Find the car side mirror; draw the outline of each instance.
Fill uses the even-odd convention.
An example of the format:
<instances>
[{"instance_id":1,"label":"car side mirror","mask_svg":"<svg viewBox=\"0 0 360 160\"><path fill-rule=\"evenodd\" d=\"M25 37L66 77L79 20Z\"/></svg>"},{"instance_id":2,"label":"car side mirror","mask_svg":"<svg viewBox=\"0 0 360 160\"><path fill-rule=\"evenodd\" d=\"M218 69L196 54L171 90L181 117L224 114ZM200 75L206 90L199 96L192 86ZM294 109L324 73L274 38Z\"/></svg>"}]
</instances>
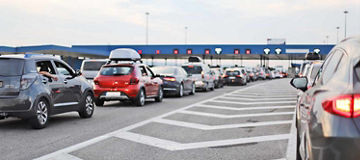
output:
<instances>
[{"instance_id":1,"label":"car side mirror","mask_svg":"<svg viewBox=\"0 0 360 160\"><path fill-rule=\"evenodd\" d=\"M81 76L82 74L83 73L79 70L76 70L74 74L74 77Z\"/></svg>"},{"instance_id":2,"label":"car side mirror","mask_svg":"<svg viewBox=\"0 0 360 160\"><path fill-rule=\"evenodd\" d=\"M307 89L308 79L305 77L300 77L296 78L293 78L290 82L291 85L295 88L302 90L304 93Z\"/></svg>"}]
</instances>

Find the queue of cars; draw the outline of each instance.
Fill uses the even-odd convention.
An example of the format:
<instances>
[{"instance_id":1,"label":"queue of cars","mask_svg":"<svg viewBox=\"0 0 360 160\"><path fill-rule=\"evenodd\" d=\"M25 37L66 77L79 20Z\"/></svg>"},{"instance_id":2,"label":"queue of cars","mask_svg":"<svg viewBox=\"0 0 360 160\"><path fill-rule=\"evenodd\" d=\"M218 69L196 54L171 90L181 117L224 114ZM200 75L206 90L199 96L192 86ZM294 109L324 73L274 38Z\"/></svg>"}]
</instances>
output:
<instances>
[{"instance_id":1,"label":"queue of cars","mask_svg":"<svg viewBox=\"0 0 360 160\"><path fill-rule=\"evenodd\" d=\"M359 159L360 155L358 151L360 148L360 84L360 37L356 37L346 39L335 46L327 56L323 63L317 62L309 62L301 67L300 73L297 78L292 79L291 84L302 92L299 96L297 104L296 124L298 133L298 142L299 159L328 159L326 160L339 159L354 160Z\"/></svg>"}]
</instances>

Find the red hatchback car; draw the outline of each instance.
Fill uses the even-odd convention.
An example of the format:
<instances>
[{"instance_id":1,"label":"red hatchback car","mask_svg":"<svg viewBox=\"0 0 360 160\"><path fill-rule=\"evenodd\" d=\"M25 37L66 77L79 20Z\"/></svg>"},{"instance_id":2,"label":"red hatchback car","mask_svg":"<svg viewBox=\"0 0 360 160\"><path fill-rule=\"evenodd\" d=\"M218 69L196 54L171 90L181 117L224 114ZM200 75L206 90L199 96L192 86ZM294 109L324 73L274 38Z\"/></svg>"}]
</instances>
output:
<instances>
[{"instance_id":1,"label":"red hatchback car","mask_svg":"<svg viewBox=\"0 0 360 160\"><path fill-rule=\"evenodd\" d=\"M162 80L152 72L150 68L144 64L137 62L140 58L137 52L131 49L117 49L113 51L112 50L112 54L118 52L130 51L138 55L134 58L129 59L117 58L113 58L110 56L110 62L102 67L98 75L94 80L94 84L95 102L97 106L103 106L104 101L119 100L131 100L135 105L139 106L143 106L145 103L145 99L150 98L155 98L155 102L161 102L163 98Z\"/></svg>"}]
</instances>

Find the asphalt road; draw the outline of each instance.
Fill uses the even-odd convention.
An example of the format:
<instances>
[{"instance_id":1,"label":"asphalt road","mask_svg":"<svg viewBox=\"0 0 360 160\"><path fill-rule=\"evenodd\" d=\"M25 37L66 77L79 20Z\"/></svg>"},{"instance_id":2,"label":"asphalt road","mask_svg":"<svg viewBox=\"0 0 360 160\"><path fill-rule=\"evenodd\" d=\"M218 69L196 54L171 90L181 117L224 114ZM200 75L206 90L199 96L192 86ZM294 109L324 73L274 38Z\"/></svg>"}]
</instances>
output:
<instances>
[{"instance_id":1,"label":"asphalt road","mask_svg":"<svg viewBox=\"0 0 360 160\"><path fill-rule=\"evenodd\" d=\"M0 121L0 159L31 159L40 157L40 159L92 159L96 160L103 159L142 159L146 160L155 159L215 159L293 159L295 151L293 121L296 93L289 85L289 79L280 79L282 80L261 81L250 83L246 86L230 86L210 92L198 92L193 96L186 96L182 98L171 97L165 99L161 104L149 100L145 107L136 107L129 104L116 102L106 103L104 107L97 107L92 119L80 119L76 113L69 113L55 116L51 118L49 126L41 130L33 130L23 121L13 118Z\"/></svg>"}]
</instances>

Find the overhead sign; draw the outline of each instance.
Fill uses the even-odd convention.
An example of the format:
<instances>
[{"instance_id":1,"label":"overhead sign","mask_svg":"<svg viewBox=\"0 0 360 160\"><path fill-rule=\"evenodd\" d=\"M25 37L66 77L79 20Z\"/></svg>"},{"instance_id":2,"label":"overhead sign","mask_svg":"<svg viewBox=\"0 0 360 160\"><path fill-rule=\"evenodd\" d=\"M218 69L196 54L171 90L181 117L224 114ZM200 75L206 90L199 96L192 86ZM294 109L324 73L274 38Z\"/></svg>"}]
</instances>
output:
<instances>
[{"instance_id":1,"label":"overhead sign","mask_svg":"<svg viewBox=\"0 0 360 160\"><path fill-rule=\"evenodd\" d=\"M282 50L280 48L276 48L275 51L276 54L281 54Z\"/></svg>"},{"instance_id":2,"label":"overhead sign","mask_svg":"<svg viewBox=\"0 0 360 160\"><path fill-rule=\"evenodd\" d=\"M160 50L156 50L156 54L160 54Z\"/></svg>"},{"instance_id":3,"label":"overhead sign","mask_svg":"<svg viewBox=\"0 0 360 160\"><path fill-rule=\"evenodd\" d=\"M246 49L245 52L245 54L251 54L251 50L250 49Z\"/></svg>"},{"instance_id":4,"label":"overhead sign","mask_svg":"<svg viewBox=\"0 0 360 160\"><path fill-rule=\"evenodd\" d=\"M269 48L265 48L264 50L264 54L270 54L270 50L271 51Z\"/></svg>"},{"instance_id":5,"label":"overhead sign","mask_svg":"<svg viewBox=\"0 0 360 160\"><path fill-rule=\"evenodd\" d=\"M222 52L222 48L215 48L215 53L217 54L221 54Z\"/></svg>"},{"instance_id":6,"label":"overhead sign","mask_svg":"<svg viewBox=\"0 0 360 160\"><path fill-rule=\"evenodd\" d=\"M320 53L320 49L316 48L314 50L315 53L319 54Z\"/></svg>"},{"instance_id":7,"label":"overhead sign","mask_svg":"<svg viewBox=\"0 0 360 160\"><path fill-rule=\"evenodd\" d=\"M286 43L286 39L280 38L268 38L267 40L267 44L272 45L285 45Z\"/></svg>"},{"instance_id":8,"label":"overhead sign","mask_svg":"<svg viewBox=\"0 0 360 160\"><path fill-rule=\"evenodd\" d=\"M288 53L301 54L305 54L310 52L309 49L287 49L285 50L287 54Z\"/></svg>"},{"instance_id":9,"label":"overhead sign","mask_svg":"<svg viewBox=\"0 0 360 160\"><path fill-rule=\"evenodd\" d=\"M192 54L192 49L187 49L187 54Z\"/></svg>"},{"instance_id":10,"label":"overhead sign","mask_svg":"<svg viewBox=\"0 0 360 160\"><path fill-rule=\"evenodd\" d=\"M173 54L179 54L179 50L178 49L174 49L173 52Z\"/></svg>"},{"instance_id":11,"label":"overhead sign","mask_svg":"<svg viewBox=\"0 0 360 160\"><path fill-rule=\"evenodd\" d=\"M210 54L210 49L205 49L205 54L208 54L206 55Z\"/></svg>"}]
</instances>

